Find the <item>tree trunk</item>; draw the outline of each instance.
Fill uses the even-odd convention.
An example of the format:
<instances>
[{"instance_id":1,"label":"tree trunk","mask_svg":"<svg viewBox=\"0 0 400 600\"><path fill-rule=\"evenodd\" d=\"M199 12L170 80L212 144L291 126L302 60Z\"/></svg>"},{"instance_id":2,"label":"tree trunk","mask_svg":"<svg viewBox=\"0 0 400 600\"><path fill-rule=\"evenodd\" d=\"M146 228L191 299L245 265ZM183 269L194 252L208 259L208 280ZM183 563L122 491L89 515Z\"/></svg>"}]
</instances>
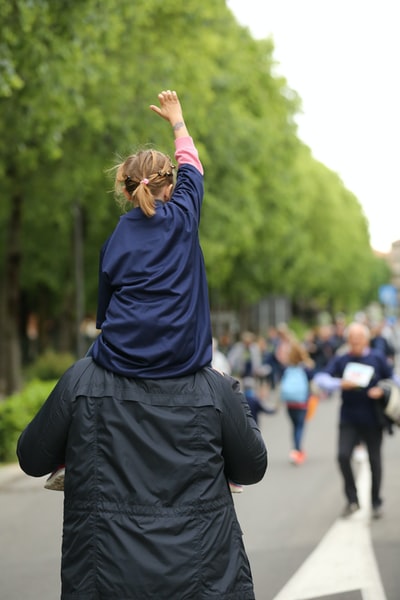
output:
<instances>
[{"instance_id":1,"label":"tree trunk","mask_svg":"<svg viewBox=\"0 0 400 600\"><path fill-rule=\"evenodd\" d=\"M2 341L0 356L0 383L2 387L1 392L7 396L20 389L22 382L22 360L20 342L20 287L21 245L22 209L23 202L22 195L16 191L10 200L11 210L8 226L8 235L5 256L5 269L4 286L1 301L1 314L0 329Z\"/></svg>"}]
</instances>

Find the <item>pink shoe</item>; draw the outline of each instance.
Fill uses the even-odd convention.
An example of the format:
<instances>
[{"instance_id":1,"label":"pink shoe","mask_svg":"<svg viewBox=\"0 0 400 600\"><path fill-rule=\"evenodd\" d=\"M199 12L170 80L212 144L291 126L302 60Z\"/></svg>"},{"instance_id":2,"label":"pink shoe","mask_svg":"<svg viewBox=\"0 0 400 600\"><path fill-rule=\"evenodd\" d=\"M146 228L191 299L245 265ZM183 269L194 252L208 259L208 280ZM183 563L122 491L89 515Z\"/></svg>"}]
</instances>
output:
<instances>
[{"instance_id":1,"label":"pink shoe","mask_svg":"<svg viewBox=\"0 0 400 600\"><path fill-rule=\"evenodd\" d=\"M289 459L292 464L296 465L300 465L304 463L306 458L306 456L305 452L297 450L292 450L289 455Z\"/></svg>"},{"instance_id":2,"label":"pink shoe","mask_svg":"<svg viewBox=\"0 0 400 600\"><path fill-rule=\"evenodd\" d=\"M304 451L298 451L297 461L296 465L297 463L299 465L304 463L306 459L306 455Z\"/></svg>"}]
</instances>

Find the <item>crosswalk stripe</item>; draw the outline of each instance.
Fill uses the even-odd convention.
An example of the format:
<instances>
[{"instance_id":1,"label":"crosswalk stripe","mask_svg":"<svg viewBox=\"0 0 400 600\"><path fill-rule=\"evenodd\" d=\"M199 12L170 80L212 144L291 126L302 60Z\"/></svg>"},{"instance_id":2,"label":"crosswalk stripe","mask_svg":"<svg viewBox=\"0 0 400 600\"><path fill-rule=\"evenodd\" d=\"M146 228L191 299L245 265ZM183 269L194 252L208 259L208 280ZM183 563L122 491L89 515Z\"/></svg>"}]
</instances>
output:
<instances>
[{"instance_id":1,"label":"crosswalk stripe","mask_svg":"<svg viewBox=\"0 0 400 600\"><path fill-rule=\"evenodd\" d=\"M386 596L384 591L372 545L370 533L370 484L371 478L368 460L365 456L359 464L359 470L357 478L357 487L361 509L349 518L345 519L338 519L328 531L319 544L299 569L276 596L272 600L316 600L334 595L335 600L346 600L350 592L355 593L350 597L359 597L363 600L386 600Z\"/></svg>"}]
</instances>

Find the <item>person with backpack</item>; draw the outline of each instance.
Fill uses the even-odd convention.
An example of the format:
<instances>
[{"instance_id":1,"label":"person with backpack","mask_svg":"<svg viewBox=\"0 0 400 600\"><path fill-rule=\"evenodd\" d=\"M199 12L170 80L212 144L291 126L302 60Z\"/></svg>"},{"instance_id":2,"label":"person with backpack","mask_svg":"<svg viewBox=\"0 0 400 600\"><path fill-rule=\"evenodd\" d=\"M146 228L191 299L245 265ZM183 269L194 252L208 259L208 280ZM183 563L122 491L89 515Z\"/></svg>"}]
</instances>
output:
<instances>
[{"instance_id":1,"label":"person with backpack","mask_svg":"<svg viewBox=\"0 0 400 600\"><path fill-rule=\"evenodd\" d=\"M297 465L302 465L307 457L303 449L303 441L306 418L310 393L310 381L314 373L313 368L314 364L305 348L297 340L291 340L286 363L280 384L280 396L281 400L286 406L287 413L291 426L291 434L293 447L289 454L289 459L292 464Z\"/></svg>"}]
</instances>

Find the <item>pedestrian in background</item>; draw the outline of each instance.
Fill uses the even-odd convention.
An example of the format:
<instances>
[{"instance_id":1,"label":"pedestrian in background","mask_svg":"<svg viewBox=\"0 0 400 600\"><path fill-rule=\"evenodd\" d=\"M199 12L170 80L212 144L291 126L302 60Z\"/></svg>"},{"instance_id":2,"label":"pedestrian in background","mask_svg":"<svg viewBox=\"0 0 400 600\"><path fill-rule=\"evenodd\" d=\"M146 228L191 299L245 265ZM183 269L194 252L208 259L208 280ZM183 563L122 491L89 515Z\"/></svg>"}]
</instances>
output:
<instances>
[{"instance_id":1,"label":"pedestrian in background","mask_svg":"<svg viewBox=\"0 0 400 600\"><path fill-rule=\"evenodd\" d=\"M225 354L219 349L218 341L214 336L212 339L213 356L212 354L212 367L219 371L228 375L232 374L231 373L231 368L228 360Z\"/></svg>"},{"instance_id":2,"label":"pedestrian in background","mask_svg":"<svg viewBox=\"0 0 400 600\"><path fill-rule=\"evenodd\" d=\"M280 384L280 397L286 407L287 414L291 425L292 448L289 454L289 459L292 464L297 465L303 464L306 459L306 454L303 448L303 442L306 419L310 394L310 381L314 373L314 363L311 359L307 351L301 343L296 340L292 339L290 345L283 373Z\"/></svg>"},{"instance_id":3,"label":"pedestrian in background","mask_svg":"<svg viewBox=\"0 0 400 600\"><path fill-rule=\"evenodd\" d=\"M273 347L268 362L272 370L271 374L272 384L272 389L275 389L278 385L280 381L286 364L291 342L295 337L293 333L285 322L282 322L277 325L273 339Z\"/></svg>"},{"instance_id":4,"label":"pedestrian in background","mask_svg":"<svg viewBox=\"0 0 400 600\"><path fill-rule=\"evenodd\" d=\"M394 345L389 337L385 333L385 323L384 319L379 321L373 321L370 325L370 329L371 335L370 344L371 348L381 351L383 354L392 365L394 365L395 355L395 350Z\"/></svg>"},{"instance_id":5,"label":"pedestrian in background","mask_svg":"<svg viewBox=\"0 0 400 600\"><path fill-rule=\"evenodd\" d=\"M311 358L314 362L316 371L323 369L336 352L336 345L334 337L334 330L332 324L324 324L319 326L312 342L309 342L308 349Z\"/></svg>"},{"instance_id":6,"label":"pedestrian in background","mask_svg":"<svg viewBox=\"0 0 400 600\"><path fill-rule=\"evenodd\" d=\"M237 377L240 381L254 419L258 423L260 414L274 414L275 410L264 404L259 395L258 390L258 383L271 368L267 365L263 364L261 349L255 334L249 331L242 332L240 340L233 345L227 356L233 376Z\"/></svg>"},{"instance_id":7,"label":"pedestrian in background","mask_svg":"<svg viewBox=\"0 0 400 600\"><path fill-rule=\"evenodd\" d=\"M341 401L337 460L343 480L344 492L347 502L342 514L345 518L360 509L360 505L351 460L353 451L360 442L364 443L367 449L372 478L371 483L371 495L372 517L377 518L382 516L382 499L381 495L382 473L382 444L384 427L379 402L384 396L384 392L378 385L379 381L392 378L394 370L382 353L370 348L370 331L364 323L354 322L347 328L347 352L334 356L322 372L316 373L314 381L318 387L330 393L340 391Z\"/></svg>"}]
</instances>

